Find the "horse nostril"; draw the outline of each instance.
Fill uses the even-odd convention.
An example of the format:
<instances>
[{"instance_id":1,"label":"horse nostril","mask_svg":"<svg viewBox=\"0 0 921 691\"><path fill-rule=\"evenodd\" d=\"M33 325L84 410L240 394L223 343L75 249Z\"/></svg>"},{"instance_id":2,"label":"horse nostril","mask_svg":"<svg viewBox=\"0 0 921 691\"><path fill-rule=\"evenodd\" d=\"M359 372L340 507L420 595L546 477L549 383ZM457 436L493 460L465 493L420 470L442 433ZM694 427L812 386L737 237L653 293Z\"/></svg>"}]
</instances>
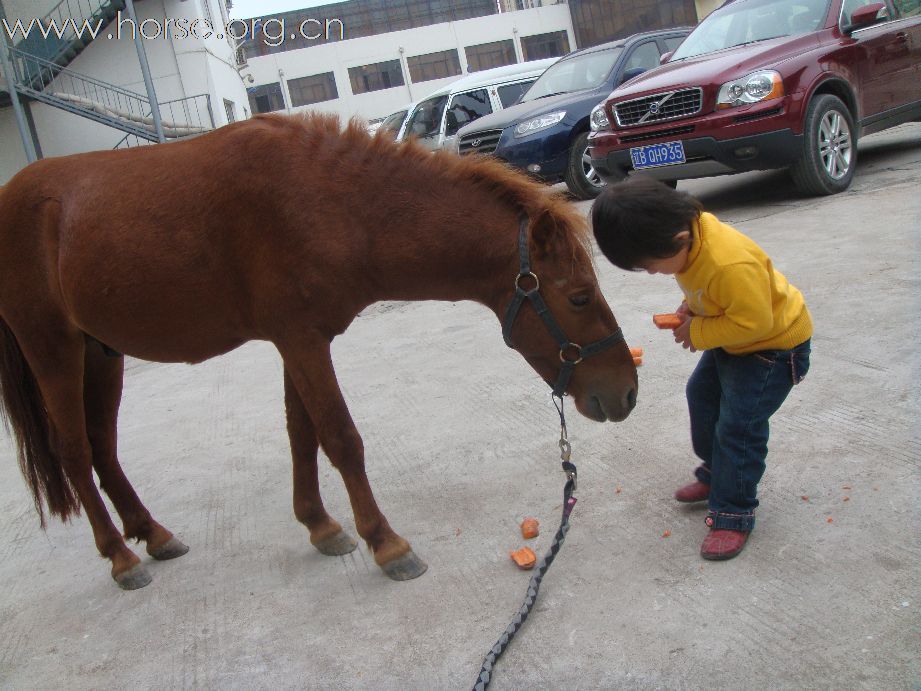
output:
<instances>
[{"instance_id":1,"label":"horse nostril","mask_svg":"<svg viewBox=\"0 0 921 691\"><path fill-rule=\"evenodd\" d=\"M628 392L626 396L626 402L628 410L631 410L636 406L637 392L636 388L631 388Z\"/></svg>"}]
</instances>

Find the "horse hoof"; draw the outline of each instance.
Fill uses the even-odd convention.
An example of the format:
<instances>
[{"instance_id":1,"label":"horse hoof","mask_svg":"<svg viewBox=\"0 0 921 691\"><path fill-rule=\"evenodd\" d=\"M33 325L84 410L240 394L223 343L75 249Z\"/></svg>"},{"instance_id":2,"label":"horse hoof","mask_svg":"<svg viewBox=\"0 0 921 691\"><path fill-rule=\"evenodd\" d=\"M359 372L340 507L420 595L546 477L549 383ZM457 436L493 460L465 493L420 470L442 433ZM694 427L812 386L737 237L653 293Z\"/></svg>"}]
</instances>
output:
<instances>
[{"instance_id":1,"label":"horse hoof","mask_svg":"<svg viewBox=\"0 0 921 691\"><path fill-rule=\"evenodd\" d=\"M141 588L149 584L152 580L152 578L146 569L142 564L137 564L124 572L113 577L120 588L124 590L133 590Z\"/></svg>"},{"instance_id":2,"label":"horse hoof","mask_svg":"<svg viewBox=\"0 0 921 691\"><path fill-rule=\"evenodd\" d=\"M394 580L401 581L410 580L420 576L428 569L427 564L414 554L415 553L411 551L406 554L382 565L381 566L387 576Z\"/></svg>"},{"instance_id":3,"label":"horse hoof","mask_svg":"<svg viewBox=\"0 0 921 691\"><path fill-rule=\"evenodd\" d=\"M329 556L339 556L347 554L355 550L357 546L357 542L345 531L340 531L338 533L320 541L314 545L322 554Z\"/></svg>"},{"instance_id":4,"label":"horse hoof","mask_svg":"<svg viewBox=\"0 0 921 691\"><path fill-rule=\"evenodd\" d=\"M189 547L173 536L166 543L155 549L147 551L152 558L159 560L167 560L176 558L185 554L189 551Z\"/></svg>"}]
</instances>

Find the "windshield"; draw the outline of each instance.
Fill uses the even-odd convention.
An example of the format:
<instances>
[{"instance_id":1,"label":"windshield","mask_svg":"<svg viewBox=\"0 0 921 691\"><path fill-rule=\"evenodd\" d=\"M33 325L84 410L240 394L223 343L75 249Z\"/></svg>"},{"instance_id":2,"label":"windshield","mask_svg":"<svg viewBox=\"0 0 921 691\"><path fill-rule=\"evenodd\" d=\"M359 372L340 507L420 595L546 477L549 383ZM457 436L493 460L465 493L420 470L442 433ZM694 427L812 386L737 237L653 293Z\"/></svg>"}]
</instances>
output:
<instances>
[{"instance_id":1,"label":"windshield","mask_svg":"<svg viewBox=\"0 0 921 691\"><path fill-rule=\"evenodd\" d=\"M827 14L828 0L738 0L716 10L705 18L684 41L670 58L670 62L708 53L744 44L780 37L807 33L818 30Z\"/></svg>"},{"instance_id":2,"label":"windshield","mask_svg":"<svg viewBox=\"0 0 921 691\"><path fill-rule=\"evenodd\" d=\"M552 95L592 89L601 86L607 79L623 48L619 48L582 54L556 62L547 69L521 98L521 102L526 102Z\"/></svg>"}]
</instances>

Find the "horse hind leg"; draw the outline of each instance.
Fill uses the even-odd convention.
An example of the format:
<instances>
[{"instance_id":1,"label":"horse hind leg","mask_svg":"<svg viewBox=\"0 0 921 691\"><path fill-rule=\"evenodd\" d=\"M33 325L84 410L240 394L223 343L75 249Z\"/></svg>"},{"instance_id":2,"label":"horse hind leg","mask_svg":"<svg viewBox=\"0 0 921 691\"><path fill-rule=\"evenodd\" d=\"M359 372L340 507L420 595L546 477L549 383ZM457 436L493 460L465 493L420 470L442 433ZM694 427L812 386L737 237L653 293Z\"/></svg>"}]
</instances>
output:
<instances>
[{"instance_id":1,"label":"horse hind leg","mask_svg":"<svg viewBox=\"0 0 921 691\"><path fill-rule=\"evenodd\" d=\"M84 510L92 528L96 546L102 556L110 560L112 578L124 589L136 589L146 585L152 580L140 560L128 547L112 521L92 478L92 451L87 432L83 401L84 349L82 334L49 318L42 323L42 328L16 331L20 347L35 381L47 414L49 445L53 457L45 460L47 464L59 464ZM37 504L41 500L36 492Z\"/></svg>"},{"instance_id":2,"label":"horse hind leg","mask_svg":"<svg viewBox=\"0 0 921 691\"><path fill-rule=\"evenodd\" d=\"M310 418L287 370L285 368L284 385L287 425L292 454L293 468L293 505L296 518L308 528L311 542L321 553L330 556L338 556L352 552L357 546L357 542L326 512L319 490L317 458L318 444L316 433Z\"/></svg>"},{"instance_id":3,"label":"horse hind leg","mask_svg":"<svg viewBox=\"0 0 921 691\"><path fill-rule=\"evenodd\" d=\"M148 554L159 561L183 556L189 549L169 531L154 520L135 492L122 470L117 457L117 417L122 393L124 357L108 355L98 341L86 338L84 362L84 405L88 435L92 451L92 463L102 488L110 498L122 521L125 539L145 540Z\"/></svg>"}]
</instances>

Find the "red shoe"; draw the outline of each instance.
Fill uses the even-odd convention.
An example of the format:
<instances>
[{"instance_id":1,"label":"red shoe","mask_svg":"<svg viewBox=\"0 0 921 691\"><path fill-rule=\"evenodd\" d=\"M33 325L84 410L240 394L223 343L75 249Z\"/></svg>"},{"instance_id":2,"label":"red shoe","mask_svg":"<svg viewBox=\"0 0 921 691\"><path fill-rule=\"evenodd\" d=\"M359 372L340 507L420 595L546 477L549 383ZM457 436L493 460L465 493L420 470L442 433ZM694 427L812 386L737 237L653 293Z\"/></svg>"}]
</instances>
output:
<instances>
[{"instance_id":1,"label":"red shoe","mask_svg":"<svg viewBox=\"0 0 921 691\"><path fill-rule=\"evenodd\" d=\"M704 559L713 560L726 560L734 557L742 551L749 536L749 532L724 529L711 529L701 545L700 554Z\"/></svg>"},{"instance_id":2,"label":"red shoe","mask_svg":"<svg viewBox=\"0 0 921 691\"><path fill-rule=\"evenodd\" d=\"M710 488L708 484L697 481L678 489L674 494L675 499L680 502L689 503L693 502L704 501L708 499Z\"/></svg>"}]
</instances>

